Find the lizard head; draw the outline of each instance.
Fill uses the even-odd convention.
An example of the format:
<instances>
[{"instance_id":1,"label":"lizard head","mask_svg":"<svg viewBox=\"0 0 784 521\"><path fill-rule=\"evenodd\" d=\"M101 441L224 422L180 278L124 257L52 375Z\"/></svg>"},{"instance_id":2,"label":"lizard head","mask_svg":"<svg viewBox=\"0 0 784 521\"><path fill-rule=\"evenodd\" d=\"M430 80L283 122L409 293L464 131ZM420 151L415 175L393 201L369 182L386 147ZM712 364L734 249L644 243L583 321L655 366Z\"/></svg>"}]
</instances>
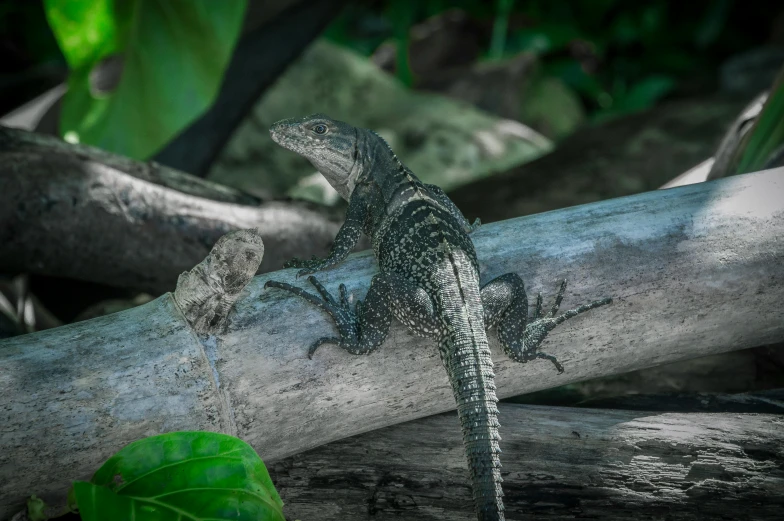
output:
<instances>
[{"instance_id":1,"label":"lizard head","mask_svg":"<svg viewBox=\"0 0 784 521\"><path fill-rule=\"evenodd\" d=\"M358 159L358 130L349 124L332 119L322 114L314 114L303 118L284 119L273 124L270 129L271 138L281 146L306 158L313 164L344 199L348 200L356 184L357 179L362 170L361 163Z\"/></svg>"}]
</instances>

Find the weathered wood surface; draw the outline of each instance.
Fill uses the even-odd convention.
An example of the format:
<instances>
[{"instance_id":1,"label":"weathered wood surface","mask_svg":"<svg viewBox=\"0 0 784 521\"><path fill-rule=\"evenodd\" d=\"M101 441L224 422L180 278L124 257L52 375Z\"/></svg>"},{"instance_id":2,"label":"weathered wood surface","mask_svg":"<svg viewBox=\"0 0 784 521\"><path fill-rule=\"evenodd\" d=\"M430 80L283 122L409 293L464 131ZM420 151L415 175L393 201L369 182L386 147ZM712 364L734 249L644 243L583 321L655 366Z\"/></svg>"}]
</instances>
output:
<instances>
[{"instance_id":1,"label":"weathered wood surface","mask_svg":"<svg viewBox=\"0 0 784 521\"><path fill-rule=\"evenodd\" d=\"M140 308L0 342L0 519L33 492L48 498L65 492L71 479L87 477L106 458L129 442L147 435L179 429L217 430L241 436L268 462L355 434L449 410L454 404L444 370L432 342L411 335L396 323L386 344L370 356L355 357L333 346L322 347L310 361L306 355L308 345L334 327L319 310L284 292L262 289L270 278L306 286L291 270L255 277L240 296L224 334L200 344L168 294ZM570 280L562 310L609 295L615 302L570 320L552 332L542 349L560 358L567 371L559 377L549 362L515 364L500 352L491 333L499 396L504 397L680 360L784 340L784 169L647 193L483 226L474 236L484 280L512 271L521 275L532 295L541 290L550 300L562 276ZM369 252L352 256L338 268L318 275L332 292L343 281L355 295L363 296L376 267Z\"/></svg>"},{"instance_id":2,"label":"weathered wood surface","mask_svg":"<svg viewBox=\"0 0 784 521\"><path fill-rule=\"evenodd\" d=\"M784 416L765 414L655 413L500 404L503 490L508 519L682 520L703 519L780 520L784 506ZM341 521L414 519L424 521L474 521L472 498L457 416L452 412L398 425L335 442L269 465L273 480L284 502L287 519Z\"/></svg>"},{"instance_id":3,"label":"weathered wood surface","mask_svg":"<svg viewBox=\"0 0 784 521\"><path fill-rule=\"evenodd\" d=\"M53 137L0 127L0 272L20 271L83 280L157 294L174 289L178 275L202 261L218 238L230 231L258 227L268 248L261 271L278 269L292 256L324 255L332 242L340 224L300 204L272 202L256 206L255 198L229 188L154 164L142 163L88 147L71 145Z\"/></svg>"}]
</instances>

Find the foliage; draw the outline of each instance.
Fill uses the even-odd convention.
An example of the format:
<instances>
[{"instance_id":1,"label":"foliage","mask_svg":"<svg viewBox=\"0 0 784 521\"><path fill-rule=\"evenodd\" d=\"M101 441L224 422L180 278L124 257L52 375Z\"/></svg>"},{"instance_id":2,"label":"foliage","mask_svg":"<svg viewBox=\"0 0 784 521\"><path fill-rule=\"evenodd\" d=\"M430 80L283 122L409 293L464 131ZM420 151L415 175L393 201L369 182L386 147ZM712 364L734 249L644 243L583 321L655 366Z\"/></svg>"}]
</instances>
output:
<instances>
[{"instance_id":1,"label":"foliage","mask_svg":"<svg viewBox=\"0 0 784 521\"><path fill-rule=\"evenodd\" d=\"M489 56L496 59L501 59L504 55L509 17L513 8L514 0L497 0L497 12L494 23L489 53Z\"/></svg>"},{"instance_id":2,"label":"foliage","mask_svg":"<svg viewBox=\"0 0 784 521\"><path fill-rule=\"evenodd\" d=\"M115 521L215 520L285 521L282 512L282 502L262 461L251 447L239 439L224 434L205 432L177 432L145 438L130 444L112 457L96 472L90 482L74 482L72 495L83 521L100 521L108 519Z\"/></svg>"},{"instance_id":3,"label":"foliage","mask_svg":"<svg viewBox=\"0 0 784 521\"><path fill-rule=\"evenodd\" d=\"M46 15L70 69L67 93L63 101L60 128L65 139L89 144L137 159L147 159L170 139L204 112L214 100L241 29L247 0L216 2L208 0L97 0L89 2L78 0L45 0Z\"/></svg>"},{"instance_id":4,"label":"foliage","mask_svg":"<svg viewBox=\"0 0 784 521\"><path fill-rule=\"evenodd\" d=\"M369 55L382 42L400 31L398 24L387 16L399 3L411 6L411 24L450 8L461 8L474 19L492 27L483 59L502 59L521 52L532 52L539 56L545 74L562 82L579 95L593 120L597 121L650 107L657 101L674 92L681 80L689 80L700 74L713 80L717 65L730 54L765 41L759 25L763 18L751 20L752 15L743 5L724 0L701 0L685 3L675 3L664 0L649 0L634 3L617 0L577 0L563 1L541 0L453 0L448 2L441 0L387 0L371 6L349 10L328 29L327 38ZM744 24L738 23L741 14Z\"/></svg>"},{"instance_id":5,"label":"foliage","mask_svg":"<svg viewBox=\"0 0 784 521\"><path fill-rule=\"evenodd\" d=\"M744 148L740 156L736 173L746 173L764 169L769 161L773 160L774 156L779 156L784 153L784 68L782 68L760 113L753 127L750 131Z\"/></svg>"}]
</instances>

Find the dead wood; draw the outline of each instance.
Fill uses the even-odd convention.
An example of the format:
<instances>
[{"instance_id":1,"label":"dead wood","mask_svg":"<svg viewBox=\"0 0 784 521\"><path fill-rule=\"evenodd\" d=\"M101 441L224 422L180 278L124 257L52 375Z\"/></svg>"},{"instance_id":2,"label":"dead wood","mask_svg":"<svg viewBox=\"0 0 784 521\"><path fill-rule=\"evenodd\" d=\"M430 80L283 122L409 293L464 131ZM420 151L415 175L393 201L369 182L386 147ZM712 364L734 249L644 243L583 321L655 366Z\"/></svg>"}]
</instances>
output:
<instances>
[{"instance_id":1,"label":"dead wood","mask_svg":"<svg viewBox=\"0 0 784 521\"><path fill-rule=\"evenodd\" d=\"M292 256L307 257L326 254L340 225L300 203L270 202L255 206L236 203L256 203L252 196L152 163L141 163L89 147L68 144L56 138L14 129L0 128L0 272L25 272L83 280L157 294L173 289L179 274L199 263L219 237L232 230L258 227L269 249L261 268L262 272L278 269Z\"/></svg>"},{"instance_id":2,"label":"dead wood","mask_svg":"<svg viewBox=\"0 0 784 521\"><path fill-rule=\"evenodd\" d=\"M129 442L151 434L176 430L211 430L237 435L251 444L266 462L282 458L335 440L452 409L455 401L433 342L413 336L395 323L389 341L371 356L353 356L333 346L324 346L310 361L306 355L309 344L334 327L319 309L287 293L262 289L269 278L306 286L293 269L255 277L242 292L222 334L199 339L170 294L131 310L0 342L0 508L0 518L18 509L23 499L33 492L47 499L62 497L72 479L87 478L106 458ZM517 364L501 353L491 333L499 397L505 397L676 361L784 340L784 241L784 168L618 199L487 225L473 233L484 281L510 271L521 274L531 296L541 291L551 299L561 277L570 281L562 310L610 295L615 303L576 317L553 331L542 349L558 357L567 369L560 377L548 362ZM377 267L367 251L318 276L332 292L341 281L358 297L363 296Z\"/></svg>"},{"instance_id":3,"label":"dead wood","mask_svg":"<svg viewBox=\"0 0 784 521\"><path fill-rule=\"evenodd\" d=\"M784 502L784 416L767 414L707 413L656 413L500 404L503 487L507 519L522 519L685 520L700 519L779 520ZM397 425L343 440L271 464L271 474L285 505L284 511L289 519L340 521L416 519L426 521L474 521L475 517L458 419L452 412Z\"/></svg>"}]
</instances>

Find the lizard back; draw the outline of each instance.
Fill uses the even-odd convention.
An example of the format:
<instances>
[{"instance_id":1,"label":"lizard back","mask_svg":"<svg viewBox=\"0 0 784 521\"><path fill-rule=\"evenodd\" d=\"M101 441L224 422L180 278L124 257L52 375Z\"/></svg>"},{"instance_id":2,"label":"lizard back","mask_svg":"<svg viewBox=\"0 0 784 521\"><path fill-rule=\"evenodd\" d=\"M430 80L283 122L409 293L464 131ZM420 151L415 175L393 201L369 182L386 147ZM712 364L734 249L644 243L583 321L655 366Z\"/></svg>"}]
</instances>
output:
<instances>
[{"instance_id":1,"label":"lizard back","mask_svg":"<svg viewBox=\"0 0 784 521\"><path fill-rule=\"evenodd\" d=\"M480 521L504 520L500 472L497 398L495 392L493 365L485 328L480 291L479 270L473 243L459 222L429 194L426 187L410 172L402 168L393 184L392 193L382 198L389 203L376 206L381 210L375 226L369 230L380 269L397 273L425 290L433 301L435 315L438 319L438 330L435 334L441 359L446 369L456 402L473 488L474 499Z\"/></svg>"}]
</instances>

